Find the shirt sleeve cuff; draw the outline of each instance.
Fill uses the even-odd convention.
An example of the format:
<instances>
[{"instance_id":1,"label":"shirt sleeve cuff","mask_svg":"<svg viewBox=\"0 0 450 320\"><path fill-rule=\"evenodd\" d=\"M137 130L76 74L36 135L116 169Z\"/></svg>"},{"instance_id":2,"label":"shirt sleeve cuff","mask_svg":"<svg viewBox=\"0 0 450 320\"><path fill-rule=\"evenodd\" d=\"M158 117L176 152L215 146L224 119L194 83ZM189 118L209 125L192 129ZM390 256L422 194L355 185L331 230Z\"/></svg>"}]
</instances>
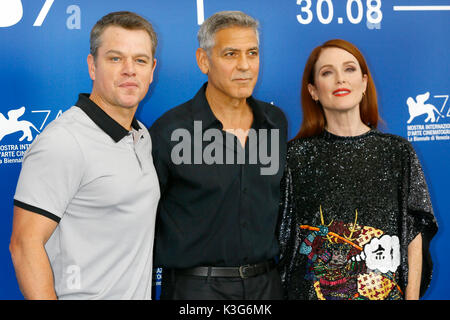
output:
<instances>
[{"instance_id":1,"label":"shirt sleeve cuff","mask_svg":"<svg viewBox=\"0 0 450 320\"><path fill-rule=\"evenodd\" d=\"M42 215L48 218L53 220L58 223L59 223L61 219L57 216L47 211L37 207L24 203L15 199L14 200L14 205L23 209Z\"/></svg>"}]
</instances>

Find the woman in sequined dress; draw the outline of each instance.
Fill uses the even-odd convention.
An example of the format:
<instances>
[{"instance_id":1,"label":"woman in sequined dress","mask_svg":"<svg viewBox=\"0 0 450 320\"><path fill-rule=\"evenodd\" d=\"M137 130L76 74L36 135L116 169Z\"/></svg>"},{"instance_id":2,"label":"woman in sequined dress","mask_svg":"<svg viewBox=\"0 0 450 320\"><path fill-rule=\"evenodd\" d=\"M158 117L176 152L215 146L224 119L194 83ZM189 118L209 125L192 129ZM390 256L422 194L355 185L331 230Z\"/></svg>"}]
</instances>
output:
<instances>
[{"instance_id":1,"label":"woman in sequined dress","mask_svg":"<svg viewBox=\"0 0 450 320\"><path fill-rule=\"evenodd\" d=\"M281 254L280 269L287 299L343 299L347 300L370 299L418 299L426 290L431 279L432 267L429 244L437 229L426 182L417 156L411 144L401 137L380 132L376 129L379 119L375 86L364 57L354 45L345 40L329 40L312 51L304 70L301 96L303 119L300 131L294 139L289 142L287 165L282 186L282 199L279 234Z\"/></svg>"}]
</instances>

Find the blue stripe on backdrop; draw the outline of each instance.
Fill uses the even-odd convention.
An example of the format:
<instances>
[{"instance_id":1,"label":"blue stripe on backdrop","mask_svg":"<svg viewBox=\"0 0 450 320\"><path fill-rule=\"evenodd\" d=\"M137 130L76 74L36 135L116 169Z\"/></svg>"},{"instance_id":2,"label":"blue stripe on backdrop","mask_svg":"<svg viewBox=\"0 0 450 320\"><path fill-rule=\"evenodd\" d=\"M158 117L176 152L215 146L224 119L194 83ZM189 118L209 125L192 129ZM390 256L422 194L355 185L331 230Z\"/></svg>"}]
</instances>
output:
<instances>
[{"instance_id":1,"label":"blue stripe on backdrop","mask_svg":"<svg viewBox=\"0 0 450 320\"><path fill-rule=\"evenodd\" d=\"M108 12L122 10L134 11L148 18L154 25L160 40L157 55L158 62L154 82L138 113L138 117L148 126L166 110L192 97L206 79L196 66L195 55L198 19L222 10L241 10L259 19L261 26L261 62L260 77L254 94L257 98L274 103L284 109L289 121L289 136L293 137L299 128L301 120L299 97L300 80L305 62L312 48L331 38L343 38L356 44L366 56L378 89L381 113L386 123L384 130L410 139L417 151L426 175L440 229L432 244L432 253L435 264L435 276L424 299L450 299L447 287L450 283L450 257L445 253L450 234L446 228L449 221L450 202L447 195L449 189L450 173L449 161L450 97L450 43L447 38L450 27L450 12L447 0L399 0L395 1L381 0L250 0L246 1L234 0L223 1L215 0L168 1L118 0L99 1L49 0L36 1L6 0L0 4L0 72L2 76L0 112L6 117L9 111L25 107L25 112L21 118L33 124L30 141L26 137L21 142L22 132L10 132L0 135L0 174L2 181L0 189L0 299L21 299L8 250L12 219L12 200L19 171L21 156L38 132L76 101L79 92L90 92L91 84L87 70L86 57L89 52L89 32L97 20ZM407 101L410 97L417 103L417 96L428 93L426 103L434 105L441 115L434 123L425 122L426 115L417 116L408 124L409 115ZM202 4L204 10L199 10L197 4ZM4 14L9 7L11 14Z\"/></svg>"}]
</instances>

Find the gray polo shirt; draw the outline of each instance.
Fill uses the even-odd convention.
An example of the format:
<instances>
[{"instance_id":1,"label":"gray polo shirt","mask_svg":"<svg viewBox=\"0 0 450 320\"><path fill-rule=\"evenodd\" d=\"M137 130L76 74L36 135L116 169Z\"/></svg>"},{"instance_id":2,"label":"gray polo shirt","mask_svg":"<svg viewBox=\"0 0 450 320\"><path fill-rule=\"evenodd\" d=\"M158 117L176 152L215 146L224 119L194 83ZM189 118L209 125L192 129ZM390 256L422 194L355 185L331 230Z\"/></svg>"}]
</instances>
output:
<instances>
[{"instance_id":1,"label":"gray polo shirt","mask_svg":"<svg viewBox=\"0 0 450 320\"><path fill-rule=\"evenodd\" d=\"M49 125L35 140L25 154L14 200L15 205L54 220L59 223L45 246L53 271L56 293L59 299L150 299L155 215L160 194L159 185L151 156L151 140L147 129L134 118L130 133L111 118L84 94L80 94L78 102Z\"/></svg>"}]
</instances>

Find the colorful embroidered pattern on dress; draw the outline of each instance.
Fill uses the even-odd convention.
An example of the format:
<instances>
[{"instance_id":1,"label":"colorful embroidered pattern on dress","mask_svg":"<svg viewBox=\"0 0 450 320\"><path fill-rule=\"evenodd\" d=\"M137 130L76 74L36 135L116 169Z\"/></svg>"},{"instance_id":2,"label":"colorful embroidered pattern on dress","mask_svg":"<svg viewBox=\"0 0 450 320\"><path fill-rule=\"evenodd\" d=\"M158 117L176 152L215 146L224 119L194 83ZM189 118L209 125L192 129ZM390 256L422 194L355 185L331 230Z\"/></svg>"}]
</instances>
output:
<instances>
[{"instance_id":1,"label":"colorful embroidered pattern on dress","mask_svg":"<svg viewBox=\"0 0 450 320\"><path fill-rule=\"evenodd\" d=\"M400 263L400 246L398 237L386 235L381 230L366 226L357 225L358 214L355 210L355 220L352 224L339 221L332 221L325 225L321 206L320 209L321 225L317 226L300 225L300 228L310 231L302 243L300 249L300 253L308 257L307 270L305 279L312 281L318 298L323 300L360 299L382 300L387 299L394 300L401 299L402 293L395 280L395 273Z\"/></svg>"}]
</instances>

